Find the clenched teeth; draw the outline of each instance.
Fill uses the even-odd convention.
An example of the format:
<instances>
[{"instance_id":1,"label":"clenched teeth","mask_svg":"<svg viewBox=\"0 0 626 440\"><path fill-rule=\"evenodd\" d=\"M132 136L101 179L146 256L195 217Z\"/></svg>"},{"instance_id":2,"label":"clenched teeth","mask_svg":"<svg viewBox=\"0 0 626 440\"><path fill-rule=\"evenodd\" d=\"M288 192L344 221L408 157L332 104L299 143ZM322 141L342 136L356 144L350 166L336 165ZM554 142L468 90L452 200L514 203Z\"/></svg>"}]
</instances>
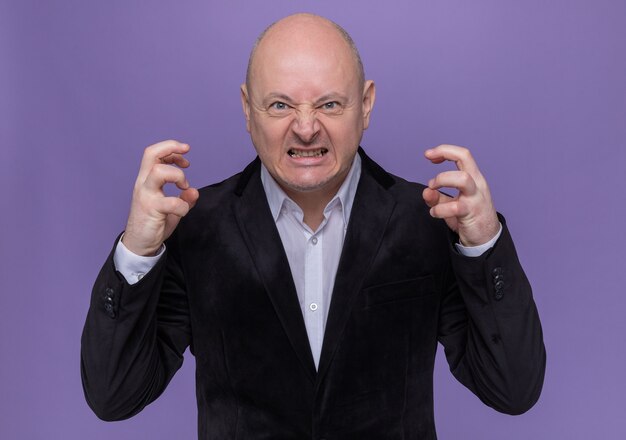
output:
<instances>
[{"instance_id":1,"label":"clenched teeth","mask_svg":"<svg viewBox=\"0 0 626 440\"><path fill-rule=\"evenodd\" d=\"M321 149L309 150L301 150L289 149L288 154L292 157L320 157L327 153L329 151L328 150L324 148L319 148Z\"/></svg>"}]
</instances>

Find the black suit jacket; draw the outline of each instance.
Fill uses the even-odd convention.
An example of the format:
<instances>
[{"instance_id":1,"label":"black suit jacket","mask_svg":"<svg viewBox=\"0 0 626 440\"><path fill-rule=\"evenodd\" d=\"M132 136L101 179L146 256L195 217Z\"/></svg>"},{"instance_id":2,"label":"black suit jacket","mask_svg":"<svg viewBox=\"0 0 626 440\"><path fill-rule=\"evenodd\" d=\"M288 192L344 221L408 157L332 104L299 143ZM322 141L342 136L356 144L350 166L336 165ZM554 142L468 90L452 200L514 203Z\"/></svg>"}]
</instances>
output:
<instances>
[{"instance_id":1,"label":"black suit jacket","mask_svg":"<svg viewBox=\"0 0 626 440\"><path fill-rule=\"evenodd\" d=\"M519 414L531 407L540 395L546 360L540 324L528 282L520 265L506 225L495 247L479 258L461 257L452 246L454 238L443 221L431 218L421 196L423 187L388 174L361 151L363 167L337 272L318 371L316 372L289 265L260 181L260 163L257 158L241 174L201 190L198 203L168 240L166 254L142 280L131 287L115 269L110 255L96 281L82 339L81 370L87 402L101 419L114 420L130 417L159 396L182 363L187 345L196 358L199 439L435 439L432 381L437 341L442 342L453 375L487 404L504 413Z\"/></svg>"}]
</instances>

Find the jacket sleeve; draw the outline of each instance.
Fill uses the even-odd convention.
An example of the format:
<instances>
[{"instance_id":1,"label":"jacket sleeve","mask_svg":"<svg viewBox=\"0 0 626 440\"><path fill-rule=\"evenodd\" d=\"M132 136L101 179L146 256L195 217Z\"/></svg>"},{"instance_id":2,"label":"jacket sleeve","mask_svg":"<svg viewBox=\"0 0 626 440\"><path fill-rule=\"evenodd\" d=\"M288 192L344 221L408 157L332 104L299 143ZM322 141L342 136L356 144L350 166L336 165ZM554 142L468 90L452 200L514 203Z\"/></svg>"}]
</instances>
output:
<instances>
[{"instance_id":1,"label":"jacket sleeve","mask_svg":"<svg viewBox=\"0 0 626 440\"><path fill-rule=\"evenodd\" d=\"M128 418L136 414L161 394L175 373L182 365L184 351L190 343L190 329L187 298L183 281L182 269L168 247L158 263L137 284L129 285L121 274L115 270L112 251L98 275L92 291L90 304L81 340L81 375L84 392L88 404L99 418L109 421Z\"/></svg>"},{"instance_id":2,"label":"jacket sleeve","mask_svg":"<svg viewBox=\"0 0 626 440\"><path fill-rule=\"evenodd\" d=\"M532 290L518 259L513 242L504 219L500 217L504 229L494 247L479 257L464 257L451 247L451 270L447 276L446 289L440 313L439 340L443 344L451 372L463 384L473 392L486 404L501 412L512 414L521 414L531 408L538 399L542 388L545 370L546 358L540 321L532 295Z\"/></svg>"}]
</instances>

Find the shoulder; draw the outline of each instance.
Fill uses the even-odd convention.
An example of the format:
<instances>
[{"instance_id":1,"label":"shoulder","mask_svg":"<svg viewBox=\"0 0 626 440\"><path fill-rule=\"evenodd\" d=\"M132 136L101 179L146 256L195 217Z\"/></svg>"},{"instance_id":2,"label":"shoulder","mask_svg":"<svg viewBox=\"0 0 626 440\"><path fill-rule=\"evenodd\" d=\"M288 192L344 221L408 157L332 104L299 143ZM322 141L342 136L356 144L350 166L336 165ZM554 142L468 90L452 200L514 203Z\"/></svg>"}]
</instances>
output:
<instances>
[{"instance_id":1,"label":"shoulder","mask_svg":"<svg viewBox=\"0 0 626 440\"><path fill-rule=\"evenodd\" d=\"M362 177L375 180L376 184L369 184L360 186L363 190L379 192L381 188L385 196L393 200L393 214L390 220L390 224L393 228L402 229L408 228L406 233L420 235L441 243L447 242L448 234L448 228L442 220L433 218L430 214L430 209L424 200L422 194L427 185L421 183L413 182L388 172L361 151L361 156L363 160L363 166Z\"/></svg>"},{"instance_id":2,"label":"shoulder","mask_svg":"<svg viewBox=\"0 0 626 440\"><path fill-rule=\"evenodd\" d=\"M413 201L413 197L416 193L420 195L418 202L425 205L424 201L421 197L421 194L426 187L424 184L416 182L409 181L401 177L391 174L388 175L393 179L393 185L389 187L389 191L396 196L402 199L403 198L408 197Z\"/></svg>"},{"instance_id":3,"label":"shoulder","mask_svg":"<svg viewBox=\"0 0 626 440\"><path fill-rule=\"evenodd\" d=\"M222 206L229 203L235 196L237 185L241 177L242 171L220 182L217 182L203 187L199 189L199 199L194 209L200 211Z\"/></svg>"},{"instance_id":4,"label":"shoulder","mask_svg":"<svg viewBox=\"0 0 626 440\"><path fill-rule=\"evenodd\" d=\"M393 180L393 184L386 189L395 202L395 214L406 220L430 229L434 232L440 233L446 229L442 227L442 221L434 218L430 215L430 208L424 201L422 194L426 186L420 183L409 181L396 175L388 174Z\"/></svg>"},{"instance_id":5,"label":"shoulder","mask_svg":"<svg viewBox=\"0 0 626 440\"><path fill-rule=\"evenodd\" d=\"M255 177L254 172L249 176L245 176L247 168L243 171L235 174L222 181L211 184L198 189L199 197L195 205L186 216L181 219L169 242L177 242L183 247L187 249L201 248L211 242L214 246L216 240L220 240L220 237L233 237L236 232L237 222L235 214L237 205L240 201L242 195L237 192L243 178L254 181Z\"/></svg>"},{"instance_id":6,"label":"shoulder","mask_svg":"<svg viewBox=\"0 0 626 440\"><path fill-rule=\"evenodd\" d=\"M201 212L215 210L222 210L241 197L248 183L252 182L260 184L260 161L258 157L251 162L240 172L222 181L200 188L199 193L200 196L196 205L192 211Z\"/></svg>"},{"instance_id":7,"label":"shoulder","mask_svg":"<svg viewBox=\"0 0 626 440\"><path fill-rule=\"evenodd\" d=\"M423 184L409 181L399 176L390 173L383 168L360 149L359 152L362 159L362 176L369 176L392 197L396 200L396 203L406 203L420 207L426 207L421 195L425 187Z\"/></svg>"}]
</instances>

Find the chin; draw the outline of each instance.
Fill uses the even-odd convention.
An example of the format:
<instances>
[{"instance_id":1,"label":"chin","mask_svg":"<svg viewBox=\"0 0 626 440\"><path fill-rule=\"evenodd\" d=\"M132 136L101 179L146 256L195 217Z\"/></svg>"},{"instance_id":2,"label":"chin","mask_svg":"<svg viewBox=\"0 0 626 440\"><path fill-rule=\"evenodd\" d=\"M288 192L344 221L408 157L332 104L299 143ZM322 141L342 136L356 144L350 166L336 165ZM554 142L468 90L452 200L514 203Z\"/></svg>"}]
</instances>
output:
<instances>
[{"instance_id":1,"label":"chin","mask_svg":"<svg viewBox=\"0 0 626 440\"><path fill-rule=\"evenodd\" d=\"M298 192L307 193L313 192L317 190L323 189L325 185L324 183L306 183L294 182L290 182L286 185L290 190Z\"/></svg>"},{"instance_id":2,"label":"chin","mask_svg":"<svg viewBox=\"0 0 626 440\"><path fill-rule=\"evenodd\" d=\"M334 180L334 176L324 179L315 180L299 181L295 181L291 180L282 182L286 187L293 191L307 193L313 192L325 189L332 186Z\"/></svg>"}]
</instances>

